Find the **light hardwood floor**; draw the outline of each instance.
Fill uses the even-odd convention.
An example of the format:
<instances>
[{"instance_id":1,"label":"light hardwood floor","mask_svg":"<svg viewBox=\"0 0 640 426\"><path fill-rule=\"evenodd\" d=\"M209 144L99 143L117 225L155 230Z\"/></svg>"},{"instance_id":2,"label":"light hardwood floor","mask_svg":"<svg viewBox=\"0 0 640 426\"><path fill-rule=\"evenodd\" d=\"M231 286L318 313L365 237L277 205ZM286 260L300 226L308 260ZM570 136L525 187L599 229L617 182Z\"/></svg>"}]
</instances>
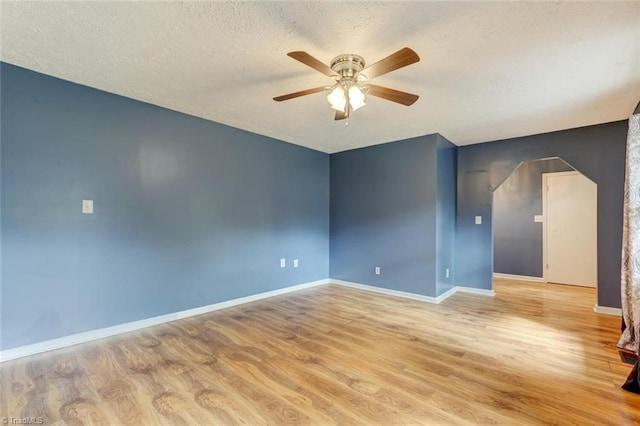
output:
<instances>
[{"instance_id":1,"label":"light hardwood floor","mask_svg":"<svg viewBox=\"0 0 640 426\"><path fill-rule=\"evenodd\" d=\"M593 313L595 289L497 280L495 298L457 293L439 306L336 286L310 289L114 337L0 364L0 416L42 417L46 424L92 425L325 424L490 424L513 425L542 424L613 425L640 424L640 396L624 392L619 387L631 369L620 362L615 349L621 318Z\"/></svg>"}]
</instances>

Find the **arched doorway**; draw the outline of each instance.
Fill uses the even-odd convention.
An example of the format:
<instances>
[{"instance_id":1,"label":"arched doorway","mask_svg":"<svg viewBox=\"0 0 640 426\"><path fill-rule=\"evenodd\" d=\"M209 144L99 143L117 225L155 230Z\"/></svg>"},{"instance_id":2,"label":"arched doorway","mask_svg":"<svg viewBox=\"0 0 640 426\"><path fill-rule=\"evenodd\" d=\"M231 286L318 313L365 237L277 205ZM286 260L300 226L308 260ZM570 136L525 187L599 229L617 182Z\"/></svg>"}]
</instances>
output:
<instances>
[{"instance_id":1,"label":"arched doorway","mask_svg":"<svg viewBox=\"0 0 640 426\"><path fill-rule=\"evenodd\" d=\"M494 277L515 283L524 281L575 285L597 288L597 185L561 158L554 157L521 162L513 171L493 192L493 267ZM598 298L594 290L593 303Z\"/></svg>"}]
</instances>

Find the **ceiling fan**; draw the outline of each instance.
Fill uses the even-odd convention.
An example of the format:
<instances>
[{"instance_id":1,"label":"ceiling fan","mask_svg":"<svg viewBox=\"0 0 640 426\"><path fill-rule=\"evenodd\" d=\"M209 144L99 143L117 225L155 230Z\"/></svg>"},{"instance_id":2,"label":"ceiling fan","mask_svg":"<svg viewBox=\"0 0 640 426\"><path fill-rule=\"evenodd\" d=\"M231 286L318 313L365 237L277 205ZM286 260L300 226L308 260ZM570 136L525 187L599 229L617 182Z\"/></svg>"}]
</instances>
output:
<instances>
[{"instance_id":1,"label":"ceiling fan","mask_svg":"<svg viewBox=\"0 0 640 426\"><path fill-rule=\"evenodd\" d=\"M336 110L335 120L340 120L348 118L352 112L365 105L365 94L381 98L404 105L409 106L416 102L420 96L368 83L369 80L417 62L421 59L412 49L406 47L367 67L364 60L361 56L353 54L345 54L334 57L329 66L303 51L288 52L288 56L336 80L335 84L331 86L323 86L300 91L272 98L278 102L324 91L329 91L328 100L332 108Z\"/></svg>"}]
</instances>

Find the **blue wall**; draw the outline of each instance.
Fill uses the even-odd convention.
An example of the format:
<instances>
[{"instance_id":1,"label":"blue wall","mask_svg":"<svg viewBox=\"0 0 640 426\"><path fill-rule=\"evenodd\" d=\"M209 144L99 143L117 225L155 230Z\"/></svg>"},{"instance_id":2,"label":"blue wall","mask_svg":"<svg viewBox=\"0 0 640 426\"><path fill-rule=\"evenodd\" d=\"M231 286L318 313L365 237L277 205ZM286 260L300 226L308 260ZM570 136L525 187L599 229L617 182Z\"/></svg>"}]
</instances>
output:
<instances>
[{"instance_id":1,"label":"blue wall","mask_svg":"<svg viewBox=\"0 0 640 426\"><path fill-rule=\"evenodd\" d=\"M436 294L441 295L453 287L454 279L455 233L456 201L456 197L457 147L442 136L438 135L437 150L437 203L436 226ZM450 276L446 277L446 269L450 269Z\"/></svg>"},{"instance_id":2,"label":"blue wall","mask_svg":"<svg viewBox=\"0 0 640 426\"><path fill-rule=\"evenodd\" d=\"M543 277L543 227L541 222L534 222L534 215L542 215L542 174L575 170L561 159L546 159L544 160L523 162L494 192L493 205L494 249L494 272L508 274L536 277Z\"/></svg>"},{"instance_id":3,"label":"blue wall","mask_svg":"<svg viewBox=\"0 0 640 426\"><path fill-rule=\"evenodd\" d=\"M444 233L453 232L453 221L436 221L437 213L447 214L455 211L455 147L436 134L417 138L338 153L331 156L331 277L337 279L429 296L436 296L436 276L444 273L444 264L453 261L448 257L454 237ZM377 266L381 266L381 275L376 276L373 269ZM436 245L437 228L442 234ZM438 175L439 165L442 165L442 173ZM441 257L435 254L439 248Z\"/></svg>"},{"instance_id":4,"label":"blue wall","mask_svg":"<svg viewBox=\"0 0 640 426\"><path fill-rule=\"evenodd\" d=\"M491 201L493 191L522 161L560 156L598 184L599 305L620 306L620 257L626 121L458 148L437 134L340 153L332 156L1 63L0 208L0 350L259 293L328 277L430 296L442 294L454 284L491 289L492 263ZM95 199L95 215L81 215L81 199ZM473 225L474 215L483 215L484 225ZM279 258L288 258L288 268L279 269ZM291 268L292 258L300 258L300 268ZM382 275L374 275L374 266L381 266Z\"/></svg>"},{"instance_id":5,"label":"blue wall","mask_svg":"<svg viewBox=\"0 0 640 426\"><path fill-rule=\"evenodd\" d=\"M458 181L456 237L456 284L490 290L492 284L493 256L491 220L492 210L492 191L509 176L521 161L553 157L559 157L598 184L598 305L620 308L620 279L622 232L622 218L627 121L620 121L600 125L467 146L458 147ZM474 215L483 215L483 225L474 225Z\"/></svg>"},{"instance_id":6,"label":"blue wall","mask_svg":"<svg viewBox=\"0 0 640 426\"><path fill-rule=\"evenodd\" d=\"M329 277L329 155L11 66L1 64L1 201L2 205L1 348L5 349L190 308ZM81 215L81 199L95 200L95 215ZM291 258L300 258L300 268L291 269ZM279 258L288 258L287 268L279 269Z\"/></svg>"}]
</instances>

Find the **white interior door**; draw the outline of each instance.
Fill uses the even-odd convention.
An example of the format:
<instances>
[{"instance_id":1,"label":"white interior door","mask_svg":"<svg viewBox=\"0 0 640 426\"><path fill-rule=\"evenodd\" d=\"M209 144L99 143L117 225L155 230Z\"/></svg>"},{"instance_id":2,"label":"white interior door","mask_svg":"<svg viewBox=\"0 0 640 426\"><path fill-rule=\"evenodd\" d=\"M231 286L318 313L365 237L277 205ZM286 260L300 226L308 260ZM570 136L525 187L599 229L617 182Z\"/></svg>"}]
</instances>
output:
<instances>
[{"instance_id":1,"label":"white interior door","mask_svg":"<svg viewBox=\"0 0 640 426\"><path fill-rule=\"evenodd\" d=\"M596 287L597 283L597 185L578 172L543 173L543 201L545 253L545 278L546 282Z\"/></svg>"}]
</instances>

